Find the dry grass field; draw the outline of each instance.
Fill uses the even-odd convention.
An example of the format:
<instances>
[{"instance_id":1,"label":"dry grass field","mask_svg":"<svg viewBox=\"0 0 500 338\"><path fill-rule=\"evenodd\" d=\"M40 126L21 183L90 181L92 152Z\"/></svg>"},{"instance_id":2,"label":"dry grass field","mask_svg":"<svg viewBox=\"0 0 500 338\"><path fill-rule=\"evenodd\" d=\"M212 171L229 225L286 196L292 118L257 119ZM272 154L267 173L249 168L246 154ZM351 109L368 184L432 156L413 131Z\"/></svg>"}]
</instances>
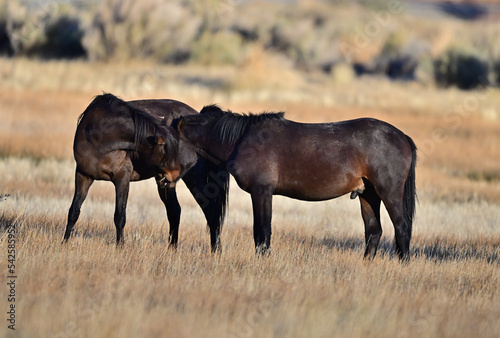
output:
<instances>
[{"instance_id":1,"label":"dry grass field","mask_svg":"<svg viewBox=\"0 0 500 338\"><path fill-rule=\"evenodd\" d=\"M227 68L209 69L200 76L200 69L139 64L112 65L90 64L82 62L40 62L0 59L0 250L2 285L0 289L1 337L440 337L497 337L500 327L500 92L497 88L478 92L433 88L414 83L391 82L377 78L351 79L348 84L312 74L302 77L279 65L279 61L258 56L246 73L255 76L250 84L234 80L236 70ZM411 263L402 266L393 256L393 228L384 209L382 217L384 233L379 255L371 262L363 261L363 226L358 202L345 197L325 202L310 203L274 197L272 253L263 259L254 255L250 198L232 182L228 217L222 234L223 253L210 255L209 238L201 211L182 182L177 186L182 212L178 251L167 249L168 224L153 181L131 184L124 248L118 249L114 246L115 230L113 225L114 191L110 182L94 183L70 242L65 246L60 245L73 192L74 166L71 147L77 117L101 89L126 98L165 97L179 99L198 109L212 102L237 111L285 110L289 119L318 122L369 116L389 121L413 137L421 151L417 171L417 186L420 198L411 249ZM8 330L8 234L7 227L16 227L16 331ZM271 63L276 66L275 78L286 77L286 84L274 79L267 88L254 85L267 76L257 72ZM234 88L203 86L203 82L238 83Z\"/></svg>"}]
</instances>

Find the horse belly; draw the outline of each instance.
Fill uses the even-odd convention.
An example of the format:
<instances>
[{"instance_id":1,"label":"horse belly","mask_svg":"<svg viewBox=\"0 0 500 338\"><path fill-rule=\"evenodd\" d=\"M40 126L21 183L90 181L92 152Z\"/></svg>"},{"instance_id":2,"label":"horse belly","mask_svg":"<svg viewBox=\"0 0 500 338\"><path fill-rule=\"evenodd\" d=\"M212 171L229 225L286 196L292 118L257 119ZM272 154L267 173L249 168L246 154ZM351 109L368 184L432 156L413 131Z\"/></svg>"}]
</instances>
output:
<instances>
[{"instance_id":1,"label":"horse belly","mask_svg":"<svg viewBox=\"0 0 500 338\"><path fill-rule=\"evenodd\" d=\"M323 179L323 180L315 178L311 179L304 179L297 181L290 181L282 186L277 187L275 190L275 195L281 195L296 199L308 201L320 201L333 199L354 191L360 190L364 190L364 184L361 177L355 178L341 178L337 177L336 179Z\"/></svg>"}]
</instances>

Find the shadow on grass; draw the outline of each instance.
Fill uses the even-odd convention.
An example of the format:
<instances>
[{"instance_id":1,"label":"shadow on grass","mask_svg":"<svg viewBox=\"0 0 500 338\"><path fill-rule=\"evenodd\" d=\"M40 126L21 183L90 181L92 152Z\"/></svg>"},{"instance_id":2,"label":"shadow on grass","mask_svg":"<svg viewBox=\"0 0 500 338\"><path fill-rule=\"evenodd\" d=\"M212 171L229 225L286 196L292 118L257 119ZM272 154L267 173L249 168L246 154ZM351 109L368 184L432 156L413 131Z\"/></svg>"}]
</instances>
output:
<instances>
[{"instance_id":1,"label":"shadow on grass","mask_svg":"<svg viewBox=\"0 0 500 338\"><path fill-rule=\"evenodd\" d=\"M111 246L116 246L116 230L114 224L103 223L103 225L87 223L83 219L81 224L77 223L68 241L63 244L63 238L66 228L66 218L44 220L39 217L30 217L23 214L17 215L0 213L0 236L5 236L9 233L15 231L16 239L23 240L28 233L44 234L56 243L63 245L74 243L91 241L104 243ZM168 247L168 234L165 230L161 229L157 232L145 231L140 231L131 227L126 227L124 231L124 245L129 247L140 246L145 241L150 242L154 245L158 245Z\"/></svg>"},{"instance_id":2,"label":"shadow on grass","mask_svg":"<svg viewBox=\"0 0 500 338\"><path fill-rule=\"evenodd\" d=\"M10 216L0 215L0 234L6 232L10 227L15 226L16 222L16 218L12 216Z\"/></svg>"},{"instance_id":3,"label":"shadow on grass","mask_svg":"<svg viewBox=\"0 0 500 338\"><path fill-rule=\"evenodd\" d=\"M426 238L417 238L412 242L410 251L412 257L423 257L428 260L437 262L442 261L452 261L481 260L488 262L490 264L500 264L500 237L496 236L491 238L466 239L459 239L438 237ZM363 238L351 237L344 237L340 238L324 238L320 240L320 244L330 249L359 251L364 252L365 245ZM393 242L388 239L381 240L377 254L386 257L395 257L395 250Z\"/></svg>"},{"instance_id":4,"label":"shadow on grass","mask_svg":"<svg viewBox=\"0 0 500 338\"><path fill-rule=\"evenodd\" d=\"M39 219L31 219L22 214L18 216L10 215L0 215L0 234L7 232L11 228L15 228L16 236L22 235L24 233L34 231L46 234L53 237L56 237L62 241L66 226L65 220L60 222L53 220L47 222ZM114 235L114 226L111 230L107 229L87 229L87 227L82 227L81 229L75 228L72 234L72 238L78 237L87 238L95 238L100 240L111 241L112 236L108 233L112 230Z\"/></svg>"},{"instance_id":5,"label":"shadow on grass","mask_svg":"<svg viewBox=\"0 0 500 338\"><path fill-rule=\"evenodd\" d=\"M487 236L470 239L459 239L452 236L446 237L435 236L431 237L413 236L410 253L412 257L421 257L434 262L462 262L470 260L477 260L484 261L490 264L500 264L500 236ZM301 245L321 246L341 251L356 251L362 255L365 246L363 237L343 235L336 237L317 238L305 235L301 235L291 232L280 234L287 240L297 242ZM16 233L37 230L62 240L65 229L65 223L61 222L60 229L55 227L53 223L47 224L34 221L32 225L27 227L26 220L21 220L17 216L0 214L0 235L4 235L11 227L16 227ZM72 238L80 237L85 240L96 240L103 241L110 245L115 245L115 228L103 225L102 227L78 227L73 230ZM143 235L139 239L132 231L125 235L125 243L139 243L143 240L152 240L154 245L168 246L168 236L165 232L159 231L157 236ZM383 238L379 245L377 255L384 257L396 257L393 241L388 238Z\"/></svg>"}]
</instances>

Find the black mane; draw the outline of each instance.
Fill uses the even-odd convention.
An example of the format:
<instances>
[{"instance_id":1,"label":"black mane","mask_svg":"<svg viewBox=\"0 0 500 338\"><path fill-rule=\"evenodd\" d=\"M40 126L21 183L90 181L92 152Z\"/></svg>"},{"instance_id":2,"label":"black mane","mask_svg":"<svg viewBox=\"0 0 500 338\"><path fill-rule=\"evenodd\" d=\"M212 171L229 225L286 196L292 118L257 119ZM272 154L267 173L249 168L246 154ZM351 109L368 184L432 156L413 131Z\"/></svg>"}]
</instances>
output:
<instances>
[{"instance_id":1,"label":"black mane","mask_svg":"<svg viewBox=\"0 0 500 338\"><path fill-rule=\"evenodd\" d=\"M245 133L249 126L261 123L268 120L284 120L284 112L272 113L265 112L260 114L242 114L234 113L230 110L224 111L216 105L210 105L204 107L200 112L199 116L208 119L216 118L217 120L212 131L215 135L221 139L222 143L232 144L235 142Z\"/></svg>"},{"instance_id":2,"label":"black mane","mask_svg":"<svg viewBox=\"0 0 500 338\"><path fill-rule=\"evenodd\" d=\"M177 132L172 128L164 125L157 119L148 113L133 106L124 101L122 101L128 108L134 120L135 129L134 130L134 145L136 152L140 144L147 142L148 133L148 129L151 128L155 137L160 137L164 138L167 155L170 160L177 159L179 147L178 140L173 133Z\"/></svg>"}]
</instances>

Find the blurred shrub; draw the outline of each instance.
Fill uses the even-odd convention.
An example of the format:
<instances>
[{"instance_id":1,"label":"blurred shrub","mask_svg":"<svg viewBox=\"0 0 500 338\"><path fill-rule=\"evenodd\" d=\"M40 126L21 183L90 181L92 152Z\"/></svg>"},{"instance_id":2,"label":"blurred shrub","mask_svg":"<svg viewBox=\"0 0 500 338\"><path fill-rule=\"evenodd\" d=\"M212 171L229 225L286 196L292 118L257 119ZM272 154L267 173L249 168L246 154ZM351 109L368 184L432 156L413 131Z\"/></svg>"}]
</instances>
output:
<instances>
[{"instance_id":1,"label":"blurred shrub","mask_svg":"<svg viewBox=\"0 0 500 338\"><path fill-rule=\"evenodd\" d=\"M492 75L494 83L498 86L500 86L500 59L498 59L494 61L492 69L493 74Z\"/></svg>"},{"instance_id":2,"label":"blurred shrub","mask_svg":"<svg viewBox=\"0 0 500 338\"><path fill-rule=\"evenodd\" d=\"M331 77L334 83L341 84L346 84L351 82L355 77L355 72L352 66L352 65L345 63L339 63L331 67Z\"/></svg>"},{"instance_id":3,"label":"blurred shrub","mask_svg":"<svg viewBox=\"0 0 500 338\"><path fill-rule=\"evenodd\" d=\"M30 51L33 54L38 54L44 57L49 58L53 57L58 58L72 58L85 56L85 51L82 45L83 32L80 27L79 19L70 16L62 15L49 21L44 29L45 37L42 43L38 45L34 45Z\"/></svg>"},{"instance_id":4,"label":"blurred shrub","mask_svg":"<svg viewBox=\"0 0 500 338\"><path fill-rule=\"evenodd\" d=\"M9 56L13 55L13 49L10 40L7 28L7 20L8 16L7 9L7 4L6 0L0 0L0 55L5 55Z\"/></svg>"},{"instance_id":5,"label":"blurred shrub","mask_svg":"<svg viewBox=\"0 0 500 338\"><path fill-rule=\"evenodd\" d=\"M190 52L189 60L194 63L206 65L237 64L241 62L245 56L245 47L243 44L242 38L236 33L229 31L220 31L215 33L205 32L203 33L200 38L192 42Z\"/></svg>"},{"instance_id":6,"label":"blurred shrub","mask_svg":"<svg viewBox=\"0 0 500 338\"><path fill-rule=\"evenodd\" d=\"M414 80L417 68L421 59L428 51L424 44L414 39L409 32L403 30L399 30L388 34L379 54L374 61L374 64L372 72L385 75L392 79L409 80Z\"/></svg>"},{"instance_id":7,"label":"blurred shrub","mask_svg":"<svg viewBox=\"0 0 500 338\"><path fill-rule=\"evenodd\" d=\"M238 66L238 76L231 85L232 88L241 89L247 89L258 90L262 88L262 83L266 83L266 87L271 87L283 89L296 86L300 81L296 72L293 71L293 63L283 55L278 53L267 52L262 45L258 43L254 43L247 46L248 50L244 59Z\"/></svg>"},{"instance_id":8,"label":"blurred shrub","mask_svg":"<svg viewBox=\"0 0 500 338\"><path fill-rule=\"evenodd\" d=\"M409 38L408 35L399 31L397 32L393 32L388 35L385 41L381 51L381 55L391 56L399 54L406 44Z\"/></svg>"},{"instance_id":9,"label":"blurred shrub","mask_svg":"<svg viewBox=\"0 0 500 338\"><path fill-rule=\"evenodd\" d=\"M427 84L429 75L442 86L456 85L462 88L472 88L488 79L488 61L492 66L494 81L500 82L500 61L493 62L497 54L490 52L487 59L471 48L453 47L442 53L452 40L431 39L440 29L458 35L469 29L447 23L440 26L404 15L383 15L390 4L385 0L366 0L354 2L347 0L298 1L292 6L286 1L263 1L181 0L174 1L154 0L92 0L88 1L74 0L0 0L0 55L18 55L47 58L87 57L90 61L145 59L172 64L189 63L204 65L232 64L248 71L268 63L284 63L283 74L291 67L305 71L324 72L341 82L353 76L352 70L359 74L381 74L396 79L423 79ZM465 44L473 44L485 50L497 45L500 30L494 27L489 30L472 32L464 35ZM347 60L342 44L352 46L355 58ZM250 50L256 45L260 46L252 57ZM429 56L441 54L429 63ZM259 53L270 54L268 59Z\"/></svg>"},{"instance_id":10,"label":"blurred shrub","mask_svg":"<svg viewBox=\"0 0 500 338\"><path fill-rule=\"evenodd\" d=\"M14 1L10 1L5 8L5 12L7 16L6 23L7 40L10 45L11 51L17 55L37 56L45 58L63 58L80 57L85 55L85 51L81 43L83 33L77 11L74 7L56 2L38 3L36 5Z\"/></svg>"},{"instance_id":11,"label":"blurred shrub","mask_svg":"<svg viewBox=\"0 0 500 338\"><path fill-rule=\"evenodd\" d=\"M297 68L308 71L316 69L320 69L328 72L332 66L341 60L341 54L339 46L339 34L343 31L342 22L336 21L334 17L329 17L323 6L319 6L312 8L306 8L299 10L289 7L278 16L270 21L274 24L268 28L267 34L262 34L264 46L270 50L284 55L291 60Z\"/></svg>"},{"instance_id":12,"label":"blurred shrub","mask_svg":"<svg viewBox=\"0 0 500 338\"><path fill-rule=\"evenodd\" d=\"M92 16L91 21L86 30L83 42L90 60L99 60L120 59L125 60L135 58L151 58L164 62L178 63L188 60L190 52L187 46L199 35L202 19L198 16L193 15L193 10L184 2L166 2L159 0L138 1L130 0L108 0L102 2L99 8Z\"/></svg>"},{"instance_id":13,"label":"blurred shrub","mask_svg":"<svg viewBox=\"0 0 500 338\"><path fill-rule=\"evenodd\" d=\"M421 83L426 85L433 84L434 82L434 69L433 60L431 56L429 55L424 55L419 61L417 67L415 71L415 79Z\"/></svg>"},{"instance_id":14,"label":"blurred shrub","mask_svg":"<svg viewBox=\"0 0 500 338\"><path fill-rule=\"evenodd\" d=\"M440 57L434 61L434 74L436 83L442 86L446 86L455 85L462 89L471 89L480 86L485 86L488 82L488 64L485 58L481 55L479 51L469 47L459 46L452 46Z\"/></svg>"}]
</instances>

